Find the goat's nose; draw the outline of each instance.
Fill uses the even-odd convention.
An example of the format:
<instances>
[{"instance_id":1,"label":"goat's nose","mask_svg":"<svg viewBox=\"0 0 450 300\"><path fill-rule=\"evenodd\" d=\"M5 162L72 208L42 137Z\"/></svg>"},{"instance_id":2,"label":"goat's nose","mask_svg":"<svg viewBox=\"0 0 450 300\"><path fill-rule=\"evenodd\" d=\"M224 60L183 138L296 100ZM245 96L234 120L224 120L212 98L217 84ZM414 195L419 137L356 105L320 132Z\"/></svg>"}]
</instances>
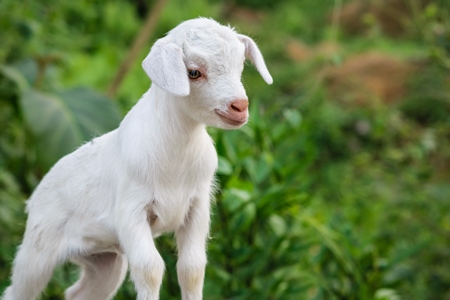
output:
<instances>
[{"instance_id":1,"label":"goat's nose","mask_svg":"<svg viewBox=\"0 0 450 300\"><path fill-rule=\"evenodd\" d=\"M242 99L240 100L236 100L230 103L230 107L233 111L238 112L243 112L247 109L248 105L248 100L244 100Z\"/></svg>"}]
</instances>

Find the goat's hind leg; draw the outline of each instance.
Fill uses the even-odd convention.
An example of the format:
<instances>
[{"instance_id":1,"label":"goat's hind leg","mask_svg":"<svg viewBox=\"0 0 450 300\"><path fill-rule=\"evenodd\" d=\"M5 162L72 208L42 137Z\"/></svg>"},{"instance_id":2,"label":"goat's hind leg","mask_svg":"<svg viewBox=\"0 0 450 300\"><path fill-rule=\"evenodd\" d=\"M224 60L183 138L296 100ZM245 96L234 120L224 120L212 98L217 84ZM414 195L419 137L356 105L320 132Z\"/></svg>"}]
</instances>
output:
<instances>
[{"instance_id":1,"label":"goat's hind leg","mask_svg":"<svg viewBox=\"0 0 450 300\"><path fill-rule=\"evenodd\" d=\"M74 262L82 267L80 279L76 283L66 290L65 295L67 300L106 300L112 298L123 281L125 277L127 269L127 261L124 255L111 252L104 252L74 259Z\"/></svg>"},{"instance_id":2,"label":"goat's hind leg","mask_svg":"<svg viewBox=\"0 0 450 300\"><path fill-rule=\"evenodd\" d=\"M20 247L15 259L12 276L12 283L5 291L2 300L32 300L37 299L44 288L45 288L53 273L53 271L58 262L59 256L56 249L52 248L56 243L52 245L47 244L45 249L36 248L34 241L25 240Z\"/></svg>"}]
</instances>

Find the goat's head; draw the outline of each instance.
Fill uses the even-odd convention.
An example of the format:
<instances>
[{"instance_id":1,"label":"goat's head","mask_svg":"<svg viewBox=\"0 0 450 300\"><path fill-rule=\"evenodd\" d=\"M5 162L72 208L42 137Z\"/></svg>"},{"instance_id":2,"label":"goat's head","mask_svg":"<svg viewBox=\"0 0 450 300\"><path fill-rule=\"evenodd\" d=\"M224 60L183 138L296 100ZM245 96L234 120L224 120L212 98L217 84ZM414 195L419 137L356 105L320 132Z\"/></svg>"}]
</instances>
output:
<instances>
[{"instance_id":1,"label":"goat's head","mask_svg":"<svg viewBox=\"0 0 450 300\"><path fill-rule=\"evenodd\" d=\"M268 71L261 53L253 40L247 36L236 33L232 28L221 25L210 19L200 18L184 22L169 32L167 36L157 41L152 48L149 54L143 62L143 68L154 83L161 88L170 93L181 98L188 113L197 121L212 126L228 129L238 128L247 122L248 116L248 99L242 84L241 79L245 58L250 59L256 67L262 77L268 84L272 84L272 78Z\"/></svg>"}]
</instances>

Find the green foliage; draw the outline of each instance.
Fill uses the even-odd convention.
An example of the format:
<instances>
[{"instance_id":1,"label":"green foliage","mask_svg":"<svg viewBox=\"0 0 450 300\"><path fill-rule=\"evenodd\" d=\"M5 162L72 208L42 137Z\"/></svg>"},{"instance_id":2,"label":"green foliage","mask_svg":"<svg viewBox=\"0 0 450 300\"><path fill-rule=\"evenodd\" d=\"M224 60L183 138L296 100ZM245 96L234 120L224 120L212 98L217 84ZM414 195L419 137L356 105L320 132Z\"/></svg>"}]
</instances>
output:
<instances>
[{"instance_id":1,"label":"green foliage","mask_svg":"<svg viewBox=\"0 0 450 300\"><path fill-rule=\"evenodd\" d=\"M422 123L429 123L444 122L450 120L450 86L446 77L445 73L435 69L431 69L426 71L415 78L410 87L413 92L410 94L408 101L403 102L401 109L406 115Z\"/></svg>"},{"instance_id":2,"label":"green foliage","mask_svg":"<svg viewBox=\"0 0 450 300\"><path fill-rule=\"evenodd\" d=\"M10 67L3 67L4 81L14 86L13 92L10 96L13 101L15 97L19 98L16 104L34 141L37 162L43 170L47 170L61 157L71 152L83 142L91 139L96 135L107 132L117 127L121 118L118 108L112 101L104 96L86 88L75 88L51 93L39 91L29 86L25 77L20 71ZM23 72L27 72L26 68Z\"/></svg>"},{"instance_id":3,"label":"green foliage","mask_svg":"<svg viewBox=\"0 0 450 300\"><path fill-rule=\"evenodd\" d=\"M71 152L84 141L92 139L94 134L104 133L116 128L119 124L120 116L118 110L109 99L88 89L82 88L76 88L69 90L60 92L53 95L44 93L30 89L23 93L20 104L25 119L28 126L36 141L36 148L37 158L41 165L46 169L50 168L56 161L60 157Z\"/></svg>"},{"instance_id":4,"label":"green foliage","mask_svg":"<svg viewBox=\"0 0 450 300\"><path fill-rule=\"evenodd\" d=\"M279 2L235 1L234 5L251 7L263 15L261 21L250 21L236 17L231 21L220 16L228 4L222 1L192 1L172 0L163 12L154 40L182 20L202 15L228 22L255 38L260 46L274 78L273 86L266 86L253 67L247 66L242 77L250 99L250 123L239 131L210 130L219 155L218 181L220 189L214 202L204 291L205 299L446 299L450 297L450 215L449 189L450 147L448 49L449 16L443 1L431 1L425 10L414 12L418 33L393 40L379 32L365 37L342 37L336 24L328 22L330 11L346 1L287 0ZM119 105L92 89L105 90L142 22L137 15L136 1L49 1L45 2L4 0L0 2L0 30L2 44L0 54L0 218L0 292L6 287L15 249L20 242L25 222L24 201L53 162L85 141L117 126L120 118ZM335 101L319 75L323 69L357 53L374 49L404 58L422 60L420 73L412 78L405 99L397 105L344 106ZM293 62L287 54L286 41L301 38L311 44L327 41L338 42L343 49L333 57L322 55L308 62ZM156 243L167 265L160 299L181 299L176 276L176 253L173 236L159 237ZM117 99L124 114L148 87L149 80L136 62L119 91ZM76 280L79 271L69 264L57 269L43 299L61 299L64 290ZM134 299L135 295L132 283L127 279L115 299ZM147 54L150 44L142 50L141 59Z\"/></svg>"}]
</instances>

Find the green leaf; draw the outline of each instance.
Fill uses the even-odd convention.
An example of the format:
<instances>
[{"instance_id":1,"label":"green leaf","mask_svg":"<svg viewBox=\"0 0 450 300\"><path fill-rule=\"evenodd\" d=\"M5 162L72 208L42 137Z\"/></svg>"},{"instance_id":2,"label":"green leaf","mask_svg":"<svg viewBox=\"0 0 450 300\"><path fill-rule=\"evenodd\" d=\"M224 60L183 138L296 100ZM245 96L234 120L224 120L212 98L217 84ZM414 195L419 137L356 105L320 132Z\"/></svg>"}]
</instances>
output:
<instances>
[{"instance_id":1,"label":"green leaf","mask_svg":"<svg viewBox=\"0 0 450 300\"><path fill-rule=\"evenodd\" d=\"M14 83L17 87L19 91L22 91L28 88L28 84L27 81L23 75L18 71L14 68L5 66L0 66L0 74L8 79Z\"/></svg>"},{"instance_id":2,"label":"green leaf","mask_svg":"<svg viewBox=\"0 0 450 300\"><path fill-rule=\"evenodd\" d=\"M21 74L27 85L32 86L36 82L38 75L39 71L38 70L38 66L35 59L31 58L27 58L27 59L22 60L13 64L12 67L16 71Z\"/></svg>"},{"instance_id":3,"label":"green leaf","mask_svg":"<svg viewBox=\"0 0 450 300\"><path fill-rule=\"evenodd\" d=\"M234 224L234 228L239 228L243 230L246 230L254 220L256 216L256 207L254 203L252 202L247 202L240 210L235 212L232 221L233 226Z\"/></svg>"},{"instance_id":4,"label":"green leaf","mask_svg":"<svg viewBox=\"0 0 450 300\"><path fill-rule=\"evenodd\" d=\"M58 159L74 150L84 141L90 140L94 136L99 135L116 128L121 119L119 111L116 105L106 97L86 88L77 88L55 94L49 94L30 89L24 91L21 100L21 106L25 120L29 128L36 140L36 147L38 162L45 170L52 166Z\"/></svg>"},{"instance_id":5,"label":"green leaf","mask_svg":"<svg viewBox=\"0 0 450 300\"><path fill-rule=\"evenodd\" d=\"M225 175L229 175L232 173L233 169L231 164L228 159L227 159L224 157L219 155L218 158L218 168L217 173L220 174Z\"/></svg>"},{"instance_id":6,"label":"green leaf","mask_svg":"<svg viewBox=\"0 0 450 300\"><path fill-rule=\"evenodd\" d=\"M294 128L296 128L301 124L302 118L301 113L293 109L287 109L283 111L284 116L289 124Z\"/></svg>"},{"instance_id":7,"label":"green leaf","mask_svg":"<svg viewBox=\"0 0 450 300\"><path fill-rule=\"evenodd\" d=\"M285 235L287 231L287 226L285 220L280 216L276 214L274 214L269 217L269 224L277 237L281 237Z\"/></svg>"},{"instance_id":8,"label":"green leaf","mask_svg":"<svg viewBox=\"0 0 450 300\"><path fill-rule=\"evenodd\" d=\"M237 160L238 162L238 155L236 149L235 144L232 138L232 132L227 132L227 133L223 135L223 143L226 153L226 157L233 163L235 163Z\"/></svg>"},{"instance_id":9,"label":"green leaf","mask_svg":"<svg viewBox=\"0 0 450 300\"><path fill-rule=\"evenodd\" d=\"M246 205L246 203L250 201L251 197L251 195L248 191L235 188L232 188L224 190L223 195L223 202L225 206L230 212L234 212L234 211L239 209Z\"/></svg>"},{"instance_id":10,"label":"green leaf","mask_svg":"<svg viewBox=\"0 0 450 300\"><path fill-rule=\"evenodd\" d=\"M267 178L272 170L273 161L273 157L270 153L266 152L261 155L262 156L256 157L248 157L243 161L245 169L250 176L252 180L257 183L260 183Z\"/></svg>"},{"instance_id":11,"label":"green leaf","mask_svg":"<svg viewBox=\"0 0 450 300\"><path fill-rule=\"evenodd\" d=\"M401 299L396 290L386 288L382 288L378 290L377 290L375 294L375 300L397 300Z\"/></svg>"}]
</instances>

